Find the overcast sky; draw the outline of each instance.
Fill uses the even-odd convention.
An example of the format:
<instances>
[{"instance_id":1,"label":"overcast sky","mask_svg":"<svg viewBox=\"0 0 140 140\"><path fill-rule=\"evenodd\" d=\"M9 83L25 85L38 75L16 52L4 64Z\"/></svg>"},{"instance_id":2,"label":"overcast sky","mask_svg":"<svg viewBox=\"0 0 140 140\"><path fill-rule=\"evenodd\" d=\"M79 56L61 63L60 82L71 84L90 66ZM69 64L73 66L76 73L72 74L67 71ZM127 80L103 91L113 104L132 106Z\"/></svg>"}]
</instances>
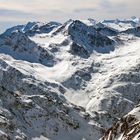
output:
<instances>
[{"instance_id":1,"label":"overcast sky","mask_svg":"<svg viewBox=\"0 0 140 140\"><path fill-rule=\"evenodd\" d=\"M132 16L135 16L140 17L140 0L0 0L0 31L3 31L4 29L14 25L19 24L25 23L29 21L58 21L63 22L71 18L74 19L83 19L92 18L98 20L108 19L123 18L128 18Z\"/></svg>"}]
</instances>

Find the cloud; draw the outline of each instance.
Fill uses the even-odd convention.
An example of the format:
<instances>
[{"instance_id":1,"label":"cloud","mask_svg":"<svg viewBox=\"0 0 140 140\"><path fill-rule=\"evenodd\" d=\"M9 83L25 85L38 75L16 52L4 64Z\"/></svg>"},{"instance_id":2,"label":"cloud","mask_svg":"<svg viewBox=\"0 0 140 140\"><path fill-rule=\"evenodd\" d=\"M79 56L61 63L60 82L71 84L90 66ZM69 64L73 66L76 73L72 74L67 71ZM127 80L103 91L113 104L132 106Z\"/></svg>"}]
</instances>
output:
<instances>
[{"instance_id":1,"label":"cloud","mask_svg":"<svg viewBox=\"0 0 140 140\"><path fill-rule=\"evenodd\" d=\"M93 2L93 0L88 0L84 1L82 0L82 3L81 0L56 0L58 1L54 0L29 0L31 1L23 0L6 0L6 3L5 0L1 0L0 3L0 8L4 8L8 9L8 8L16 10L22 9L24 11L34 11L43 9L50 10L60 10L60 9L64 11L67 10L72 10L78 8L92 8L97 6L97 2Z\"/></svg>"},{"instance_id":2,"label":"cloud","mask_svg":"<svg viewBox=\"0 0 140 140\"><path fill-rule=\"evenodd\" d=\"M29 13L17 10L7 9L0 9L0 15L1 13L0 17L3 16L26 16L32 14L30 13Z\"/></svg>"},{"instance_id":3,"label":"cloud","mask_svg":"<svg viewBox=\"0 0 140 140\"><path fill-rule=\"evenodd\" d=\"M81 14L84 12L93 12L95 8L97 11L98 9L98 12L108 11L111 9L117 12L123 5L126 9L127 6L127 11L129 8L128 15L132 14L130 13L135 13L138 15L135 11L139 9L140 1L138 0L132 0L134 1L126 0L56 0L16 0L1 0L0 3L0 8L3 9L7 9L20 11L30 13L34 13L34 15L38 14L42 15L41 14L51 11L60 11L60 10L66 13L66 14L74 11L78 12L82 12ZM105 12L101 18L104 17ZM117 15L117 13L116 12L116 17ZM134 7L136 8L135 10Z\"/></svg>"},{"instance_id":4,"label":"cloud","mask_svg":"<svg viewBox=\"0 0 140 140\"><path fill-rule=\"evenodd\" d=\"M127 4L121 3L115 3L109 0L101 0L100 3L100 10L101 8L103 12L104 10L104 12L109 14L113 14L117 15L118 14L119 15L121 11L122 14L122 10L124 13L126 11L128 7Z\"/></svg>"},{"instance_id":5,"label":"cloud","mask_svg":"<svg viewBox=\"0 0 140 140\"><path fill-rule=\"evenodd\" d=\"M78 13L85 12L92 12L98 10L94 8L82 8L80 9L75 9L74 12L80 12Z\"/></svg>"},{"instance_id":6,"label":"cloud","mask_svg":"<svg viewBox=\"0 0 140 140\"><path fill-rule=\"evenodd\" d=\"M0 22L5 21L5 22L9 22L9 25L12 22L17 22L17 24L30 21L37 21L35 20L42 21L47 21L52 20L61 21L63 22L71 18L77 19L81 19L94 18L98 20L110 18L127 18L134 15L135 16L139 16L140 6L140 0L0 0Z\"/></svg>"},{"instance_id":7,"label":"cloud","mask_svg":"<svg viewBox=\"0 0 140 140\"><path fill-rule=\"evenodd\" d=\"M134 9L134 7L139 8L140 2L139 0L132 0L134 1L126 0L56 0L19 0L1 0L0 3L0 8L3 9L19 10L25 12L33 12L37 13L37 11L41 11L43 9L44 11L55 10L60 10L64 12L68 12L73 11L77 9L81 9L81 11L93 11L90 9L97 9L103 11L101 10L112 8L119 8L120 5L124 5L130 9ZM102 9L103 8L105 9Z\"/></svg>"}]
</instances>

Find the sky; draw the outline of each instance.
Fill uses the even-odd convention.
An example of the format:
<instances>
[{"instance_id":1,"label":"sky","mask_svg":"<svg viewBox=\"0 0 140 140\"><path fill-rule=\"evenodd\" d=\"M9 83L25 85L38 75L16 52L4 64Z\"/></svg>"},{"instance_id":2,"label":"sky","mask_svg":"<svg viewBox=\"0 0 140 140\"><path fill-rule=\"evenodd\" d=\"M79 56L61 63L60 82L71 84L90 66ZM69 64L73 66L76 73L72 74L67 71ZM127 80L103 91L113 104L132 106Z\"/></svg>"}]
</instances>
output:
<instances>
[{"instance_id":1,"label":"sky","mask_svg":"<svg viewBox=\"0 0 140 140\"><path fill-rule=\"evenodd\" d=\"M129 18L132 16L140 17L139 13L140 11L140 0L0 0L0 32L4 31L6 28L19 24L24 24L29 21L40 21L44 22L55 21L63 22L68 20L69 19L85 19L92 18L98 20L110 19L123 18Z\"/></svg>"}]
</instances>

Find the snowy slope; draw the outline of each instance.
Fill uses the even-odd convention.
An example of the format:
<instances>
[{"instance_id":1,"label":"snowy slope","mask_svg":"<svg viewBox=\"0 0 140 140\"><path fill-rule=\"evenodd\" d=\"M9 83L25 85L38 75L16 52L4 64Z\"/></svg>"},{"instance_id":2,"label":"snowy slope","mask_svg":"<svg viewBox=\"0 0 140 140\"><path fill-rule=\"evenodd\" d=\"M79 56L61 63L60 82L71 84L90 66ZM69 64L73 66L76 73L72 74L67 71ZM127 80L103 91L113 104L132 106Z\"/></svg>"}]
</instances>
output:
<instances>
[{"instance_id":1,"label":"snowy slope","mask_svg":"<svg viewBox=\"0 0 140 140\"><path fill-rule=\"evenodd\" d=\"M28 23L27 25L17 26L7 30L7 31L0 36L0 120L0 139L5 140L59 140L99 140L112 125L129 112L138 104L140 96L140 72L140 40L138 34L140 30L136 30L134 26L139 24L139 20L135 18L127 20L119 20L117 23L111 20L98 23L90 18L88 21L70 20L61 25L55 22L48 24ZM114 24L119 24L121 23L121 31L114 27ZM128 29L129 24L131 24L130 29ZM106 23L111 23L110 25L106 25ZM133 30L138 32L138 33L132 32ZM52 28L48 32L48 28Z\"/></svg>"},{"instance_id":2,"label":"snowy slope","mask_svg":"<svg viewBox=\"0 0 140 140\"><path fill-rule=\"evenodd\" d=\"M55 62L53 54L46 48L44 48L39 44L36 43L31 40L30 39L27 35L21 32L17 31L16 31L8 35L1 35L0 40L0 53L4 53L9 55L16 59L21 60L23 60L36 63L40 63L45 65L52 66Z\"/></svg>"},{"instance_id":3,"label":"snowy slope","mask_svg":"<svg viewBox=\"0 0 140 140\"><path fill-rule=\"evenodd\" d=\"M110 27L115 29L119 31L124 31L131 28L134 28L140 25L140 19L135 17L130 18L132 19L128 19L120 20L119 19L113 20L106 20L102 21L103 24Z\"/></svg>"}]
</instances>

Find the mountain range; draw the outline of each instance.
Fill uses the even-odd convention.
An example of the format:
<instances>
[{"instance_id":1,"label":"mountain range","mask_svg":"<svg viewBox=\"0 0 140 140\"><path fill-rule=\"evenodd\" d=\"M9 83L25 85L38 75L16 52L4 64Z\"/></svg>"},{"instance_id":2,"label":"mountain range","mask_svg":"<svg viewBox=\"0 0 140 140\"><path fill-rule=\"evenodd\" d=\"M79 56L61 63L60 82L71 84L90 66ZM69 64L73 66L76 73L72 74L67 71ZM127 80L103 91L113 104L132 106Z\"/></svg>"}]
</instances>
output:
<instances>
[{"instance_id":1,"label":"mountain range","mask_svg":"<svg viewBox=\"0 0 140 140\"><path fill-rule=\"evenodd\" d=\"M140 18L132 17L133 18L122 20L118 19L114 20L95 21L94 19L82 20L69 20L64 23L52 22L47 23L35 22L29 22L24 25L18 25L8 29L0 35L0 140L140 140L140 107L139 103L140 97Z\"/></svg>"}]
</instances>

